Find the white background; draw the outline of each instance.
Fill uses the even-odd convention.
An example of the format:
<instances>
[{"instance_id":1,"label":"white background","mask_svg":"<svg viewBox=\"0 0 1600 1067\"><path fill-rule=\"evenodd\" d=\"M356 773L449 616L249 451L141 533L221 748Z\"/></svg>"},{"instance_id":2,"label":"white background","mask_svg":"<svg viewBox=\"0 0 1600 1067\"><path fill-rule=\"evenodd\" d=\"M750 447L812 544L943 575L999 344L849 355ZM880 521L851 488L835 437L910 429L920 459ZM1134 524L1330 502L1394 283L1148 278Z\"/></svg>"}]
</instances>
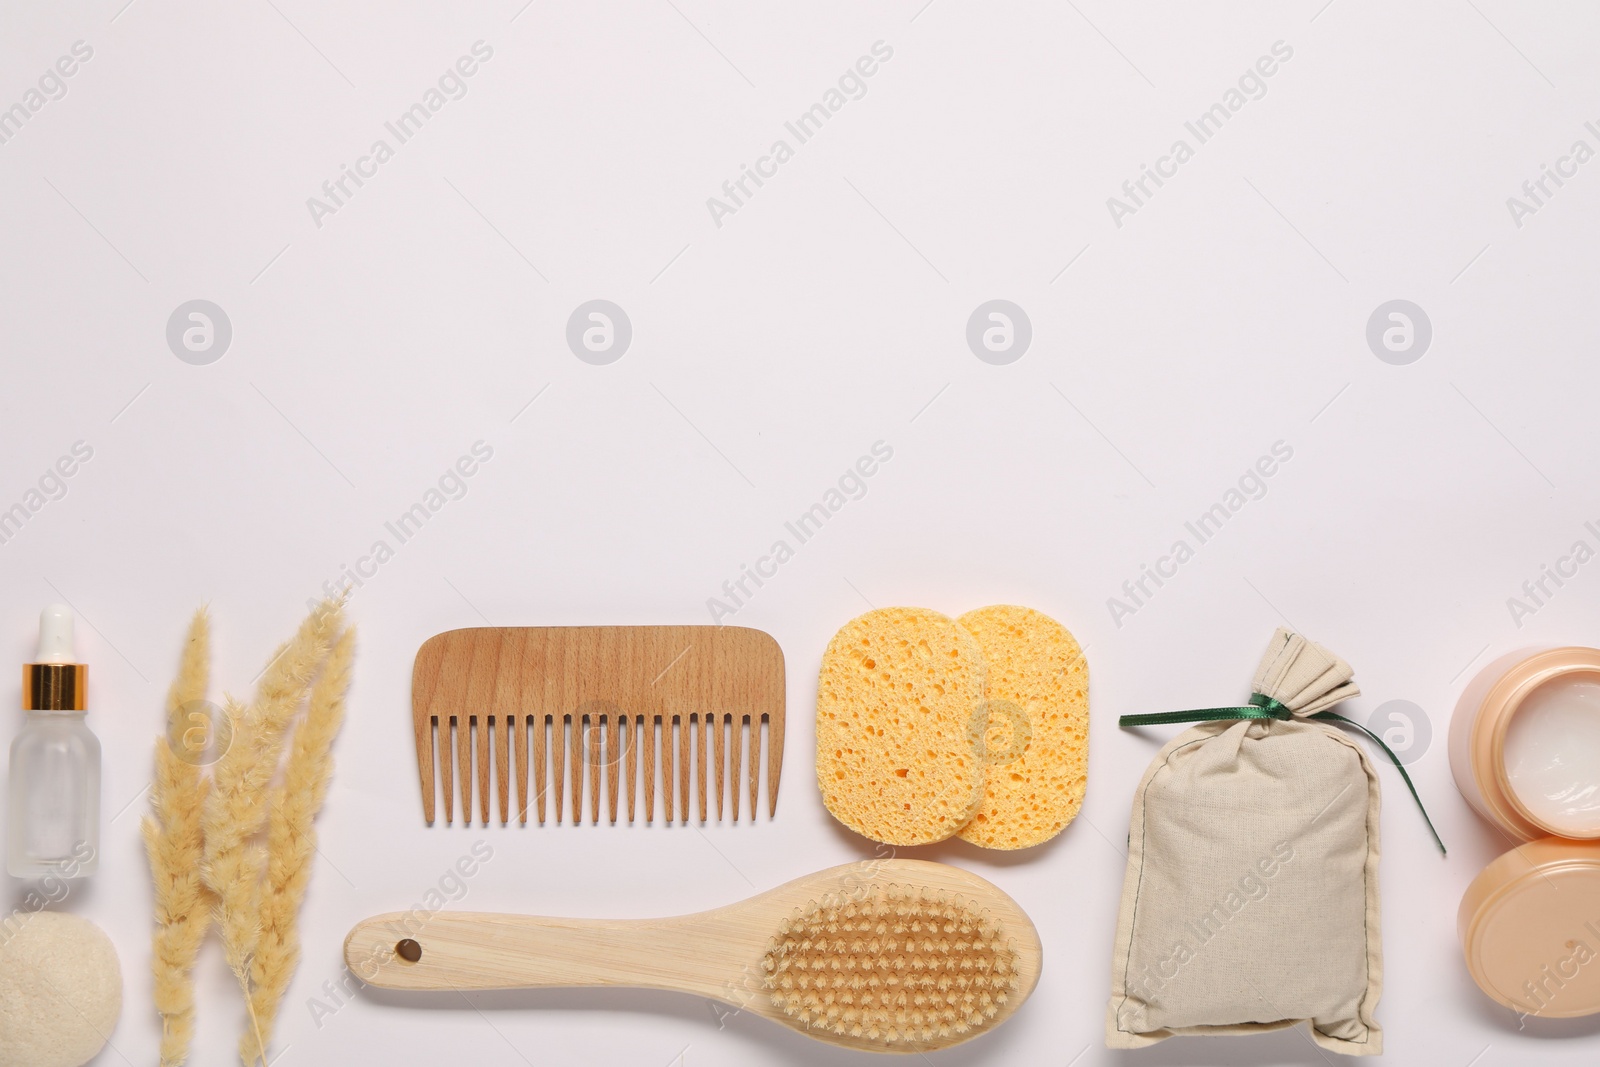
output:
<instances>
[{"instance_id":1,"label":"white background","mask_svg":"<svg viewBox=\"0 0 1600 1067\"><path fill-rule=\"evenodd\" d=\"M1119 733L1115 716L1239 700L1271 629L1289 621L1354 663L1365 696L1343 709L1363 720L1389 699L1424 708L1434 739L1413 772L1452 853L1442 861L1391 767L1383 777L1386 992L1379 1009L1391 1062L1448 1066L1594 1062L1600 1023L1519 1025L1471 985L1455 937L1461 890L1507 844L1473 815L1452 786L1443 739L1456 696L1478 666L1514 648L1600 641L1591 564L1518 628L1506 602L1597 521L1595 315L1600 162L1591 162L1517 227L1505 202L1600 119L1599 22L1587 5L1341 0L1275 4L667 3L346 4L110 2L9 4L0 18L0 106L12 105L79 39L94 56L0 151L1 508L13 505L79 439L94 456L0 551L0 662L28 659L39 606L70 600L93 673L93 724L106 744L104 866L61 905L104 926L125 963L125 1015L100 1063L152 1063L159 1034L147 976L151 899L136 831L162 704L189 612L209 603L217 630L214 687L241 693L314 596L480 439L494 458L352 598L362 649L304 924L306 955L282 1013L279 1063L778 1065L868 1062L747 1015L724 1025L694 997L613 991L414 999L362 996L317 1026L307 1001L341 972L340 941L358 918L411 905L479 838L494 847L461 906L559 915L642 916L700 910L873 851L824 812L810 774L816 665L832 631L869 606L1031 604L1064 621L1086 645L1094 684L1090 787L1081 818L1047 847L1008 857L957 844L902 853L953 862L994 880L1034 916L1047 954L1033 999L998 1033L926 1059L933 1064L1317 1064L1325 1058L1298 1032L1109 1054L1101 1035L1131 789L1165 732ZM424 828L408 724L410 658L430 633L470 624L708 623L707 603L879 439L894 458L729 621L770 630L788 656L789 753L776 821L696 828ZM1294 458L1138 612L1116 625L1106 603L1280 439ZM1294 56L1144 207L1117 227L1105 204L1279 40ZM480 39L494 58L320 228L305 204ZM894 57L720 228L705 204L880 39ZM201 964L199 1064L228 1063L243 1015L214 943ZM633 345L609 367L580 363L563 339L572 309L601 297L627 310ZM964 341L967 316L994 297L1025 308L1035 339L1011 366L981 363ZM167 349L167 316L196 297L226 309L234 340L218 362L188 366ZM1433 322L1432 346L1410 366L1380 362L1364 338L1375 307L1414 300Z\"/></svg>"}]
</instances>

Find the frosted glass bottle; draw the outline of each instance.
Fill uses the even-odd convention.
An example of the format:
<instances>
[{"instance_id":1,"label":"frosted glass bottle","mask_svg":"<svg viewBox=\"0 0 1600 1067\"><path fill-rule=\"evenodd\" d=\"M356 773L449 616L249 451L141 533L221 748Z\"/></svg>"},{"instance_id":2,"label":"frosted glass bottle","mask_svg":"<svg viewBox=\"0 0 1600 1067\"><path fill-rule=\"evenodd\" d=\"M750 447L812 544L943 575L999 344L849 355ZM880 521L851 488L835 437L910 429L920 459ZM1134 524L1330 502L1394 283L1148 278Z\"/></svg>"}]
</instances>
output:
<instances>
[{"instance_id":1,"label":"frosted glass bottle","mask_svg":"<svg viewBox=\"0 0 1600 1067\"><path fill-rule=\"evenodd\" d=\"M72 879L94 873L99 861L101 746L85 722L87 667L72 661L72 615L66 607L52 606L41 613L39 661L25 665L22 685L25 722L13 742L10 753L7 817L7 870L13 877L40 878L51 875Z\"/></svg>"}]
</instances>

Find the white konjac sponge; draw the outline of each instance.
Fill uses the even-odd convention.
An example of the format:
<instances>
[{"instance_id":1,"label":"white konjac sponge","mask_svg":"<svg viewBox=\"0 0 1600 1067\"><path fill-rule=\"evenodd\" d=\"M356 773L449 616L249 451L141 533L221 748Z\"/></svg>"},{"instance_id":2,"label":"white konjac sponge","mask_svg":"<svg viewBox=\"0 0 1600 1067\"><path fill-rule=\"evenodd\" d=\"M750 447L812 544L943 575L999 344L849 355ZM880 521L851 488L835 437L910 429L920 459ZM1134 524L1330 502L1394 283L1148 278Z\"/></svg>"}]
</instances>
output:
<instances>
[{"instance_id":1,"label":"white konjac sponge","mask_svg":"<svg viewBox=\"0 0 1600 1067\"><path fill-rule=\"evenodd\" d=\"M0 924L0 1067L80 1067L95 1057L105 1045L120 1015L122 992L120 968L115 948L105 933L93 923L73 915L53 912L15 913Z\"/></svg>"}]
</instances>

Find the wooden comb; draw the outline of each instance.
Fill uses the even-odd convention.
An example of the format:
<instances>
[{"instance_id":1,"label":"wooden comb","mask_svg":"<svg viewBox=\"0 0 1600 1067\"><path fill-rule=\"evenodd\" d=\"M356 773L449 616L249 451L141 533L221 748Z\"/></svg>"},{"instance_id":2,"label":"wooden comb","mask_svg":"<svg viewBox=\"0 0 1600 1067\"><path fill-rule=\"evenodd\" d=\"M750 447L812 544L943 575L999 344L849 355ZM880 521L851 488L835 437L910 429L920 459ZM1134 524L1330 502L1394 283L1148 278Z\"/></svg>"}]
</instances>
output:
<instances>
[{"instance_id":1,"label":"wooden comb","mask_svg":"<svg viewBox=\"0 0 1600 1067\"><path fill-rule=\"evenodd\" d=\"M764 725L769 819L775 810L783 754L785 679L782 651L770 635L750 628L715 626L586 626L582 627L482 627L447 631L424 641L415 658L412 691L414 726L426 822L435 822L436 766L442 788L444 821L451 824L458 785L463 825L471 824L475 786L480 823L490 823L490 791L496 788L501 825L509 823L512 780L519 823L529 822L530 778L537 821L544 825L550 805L559 825L569 796L571 824L582 822L586 783L591 823L599 822L603 783L609 822L616 823L622 793L628 822L634 822L642 766L644 820L653 823L658 780L664 821L689 821L691 763L697 780L698 820L708 821L707 768L712 767L717 820L723 819L725 795L731 806L731 822L739 819L741 746L747 754L750 819L756 820Z\"/></svg>"}]
</instances>

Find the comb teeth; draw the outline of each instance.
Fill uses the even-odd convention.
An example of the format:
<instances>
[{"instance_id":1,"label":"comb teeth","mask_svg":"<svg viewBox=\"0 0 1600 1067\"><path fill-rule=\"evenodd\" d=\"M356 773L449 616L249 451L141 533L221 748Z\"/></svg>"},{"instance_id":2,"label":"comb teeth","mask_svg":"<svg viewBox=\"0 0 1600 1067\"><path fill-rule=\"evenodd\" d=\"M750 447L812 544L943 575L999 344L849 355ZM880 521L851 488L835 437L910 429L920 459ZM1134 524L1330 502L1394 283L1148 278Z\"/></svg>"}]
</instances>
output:
<instances>
[{"instance_id":1,"label":"comb teeth","mask_svg":"<svg viewBox=\"0 0 1600 1067\"><path fill-rule=\"evenodd\" d=\"M496 815L500 824L591 823L654 822L658 808L665 824L738 822L743 809L751 822L758 820L761 767L767 756L769 802L775 807L776 792L770 724L766 716L735 713L643 716L592 708L569 715L504 716L464 714L433 716L428 743L419 752L426 811L430 824L441 791L443 822L471 824L475 815L482 826Z\"/></svg>"},{"instance_id":2,"label":"comb teeth","mask_svg":"<svg viewBox=\"0 0 1600 1067\"><path fill-rule=\"evenodd\" d=\"M480 627L447 631L427 639L418 650L412 678L412 713L425 818L431 825L442 794L444 821L488 824L496 814L501 824L536 822L633 821L674 823L738 821L743 808L756 821L762 776L766 781L768 818L775 810L784 746L784 663L776 641L760 630L721 626L599 626L595 627Z\"/></svg>"}]
</instances>

